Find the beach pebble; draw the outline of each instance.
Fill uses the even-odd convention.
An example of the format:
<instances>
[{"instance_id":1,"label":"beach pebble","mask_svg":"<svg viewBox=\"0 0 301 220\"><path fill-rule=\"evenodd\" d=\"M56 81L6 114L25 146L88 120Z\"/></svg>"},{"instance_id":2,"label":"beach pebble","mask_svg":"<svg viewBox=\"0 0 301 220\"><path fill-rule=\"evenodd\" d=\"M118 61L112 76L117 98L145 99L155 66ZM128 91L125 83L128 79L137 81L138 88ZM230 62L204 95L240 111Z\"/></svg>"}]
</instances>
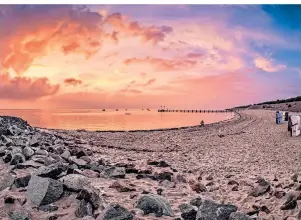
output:
<instances>
[{"instance_id":1,"label":"beach pebble","mask_svg":"<svg viewBox=\"0 0 301 220\"><path fill-rule=\"evenodd\" d=\"M158 195L152 194L148 194L146 195L141 197L138 202L136 206L136 208L138 208L144 211L144 214L148 214L153 213L158 217L165 215L165 216L169 216L173 217L174 216L174 212L173 212L169 203L164 197Z\"/></svg>"}]
</instances>

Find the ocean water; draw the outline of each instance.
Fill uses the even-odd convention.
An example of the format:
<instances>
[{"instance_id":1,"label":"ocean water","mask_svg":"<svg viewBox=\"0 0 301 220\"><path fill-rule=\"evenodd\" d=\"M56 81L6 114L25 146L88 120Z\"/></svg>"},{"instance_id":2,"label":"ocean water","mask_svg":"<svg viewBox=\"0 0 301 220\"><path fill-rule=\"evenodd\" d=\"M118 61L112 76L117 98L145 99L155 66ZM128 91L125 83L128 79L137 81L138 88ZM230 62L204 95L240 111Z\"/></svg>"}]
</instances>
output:
<instances>
[{"instance_id":1,"label":"ocean water","mask_svg":"<svg viewBox=\"0 0 301 220\"><path fill-rule=\"evenodd\" d=\"M66 129L74 130L78 129L95 130L146 130L153 129L170 128L199 125L202 119L206 124L228 119L233 118L233 113L176 113L168 112L160 113L153 109L149 110L145 109L119 109L117 112L116 109L107 109L104 111L101 109L62 109L50 110L6 109L0 109L0 115L5 115L21 117L33 126L43 128Z\"/></svg>"}]
</instances>

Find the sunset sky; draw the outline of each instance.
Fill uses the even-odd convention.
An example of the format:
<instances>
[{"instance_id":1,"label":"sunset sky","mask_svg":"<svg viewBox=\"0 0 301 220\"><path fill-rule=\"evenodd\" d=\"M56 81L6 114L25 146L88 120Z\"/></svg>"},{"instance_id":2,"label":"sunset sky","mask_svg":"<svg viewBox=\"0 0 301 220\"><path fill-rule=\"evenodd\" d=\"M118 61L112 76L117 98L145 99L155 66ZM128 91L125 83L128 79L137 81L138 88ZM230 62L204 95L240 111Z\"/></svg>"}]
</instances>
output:
<instances>
[{"instance_id":1,"label":"sunset sky","mask_svg":"<svg viewBox=\"0 0 301 220\"><path fill-rule=\"evenodd\" d=\"M172 108L201 109L218 109L276 99L301 95L301 6L219 5L212 6L204 5L89 5L20 5L10 6L0 5L0 108L157 108L162 105Z\"/></svg>"}]
</instances>

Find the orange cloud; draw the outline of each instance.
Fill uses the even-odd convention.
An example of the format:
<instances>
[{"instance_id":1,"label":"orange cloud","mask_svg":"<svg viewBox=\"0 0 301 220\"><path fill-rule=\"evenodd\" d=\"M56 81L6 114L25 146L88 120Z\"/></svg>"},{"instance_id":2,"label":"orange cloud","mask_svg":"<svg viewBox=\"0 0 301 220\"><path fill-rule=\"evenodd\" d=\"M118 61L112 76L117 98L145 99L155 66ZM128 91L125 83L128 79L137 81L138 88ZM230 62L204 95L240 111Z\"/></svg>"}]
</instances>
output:
<instances>
[{"instance_id":1,"label":"orange cloud","mask_svg":"<svg viewBox=\"0 0 301 220\"><path fill-rule=\"evenodd\" d=\"M64 82L66 85L70 85L75 86L82 84L82 81L74 78L68 78L64 80Z\"/></svg>"},{"instance_id":2,"label":"orange cloud","mask_svg":"<svg viewBox=\"0 0 301 220\"><path fill-rule=\"evenodd\" d=\"M8 75L10 74L2 73L4 74L0 74L0 99L16 99L20 100L33 99L37 99L42 97L49 96L53 95L57 93L59 89L59 85L54 85L50 84L47 78L45 77L35 79L31 79L26 77L18 77L12 78Z\"/></svg>"},{"instance_id":3,"label":"orange cloud","mask_svg":"<svg viewBox=\"0 0 301 220\"><path fill-rule=\"evenodd\" d=\"M286 67L285 65L281 64L275 64L274 60L273 59L269 59L262 57L258 57L254 59L254 63L256 67L265 71L266 72L277 72L285 69Z\"/></svg>"},{"instance_id":4,"label":"orange cloud","mask_svg":"<svg viewBox=\"0 0 301 220\"><path fill-rule=\"evenodd\" d=\"M124 64L128 65L139 64L146 65L144 64L149 64L154 66L156 71L171 71L184 70L188 68L190 68L196 65L196 61L186 59L173 59L175 60L169 59L165 59L149 57L147 57L142 59L138 58L134 58L126 59L124 62Z\"/></svg>"}]
</instances>

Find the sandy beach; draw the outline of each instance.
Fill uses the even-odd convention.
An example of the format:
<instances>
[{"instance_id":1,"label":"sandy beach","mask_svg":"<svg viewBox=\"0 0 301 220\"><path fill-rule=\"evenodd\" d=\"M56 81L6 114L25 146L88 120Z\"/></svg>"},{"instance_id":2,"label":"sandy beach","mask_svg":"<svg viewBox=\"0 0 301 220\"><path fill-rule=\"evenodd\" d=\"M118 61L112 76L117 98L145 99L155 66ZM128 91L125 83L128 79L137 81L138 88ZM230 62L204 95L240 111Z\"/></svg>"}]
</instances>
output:
<instances>
[{"instance_id":1,"label":"sandy beach","mask_svg":"<svg viewBox=\"0 0 301 220\"><path fill-rule=\"evenodd\" d=\"M275 111L263 110L240 110L232 120L202 126L176 130L143 132L102 132L35 129L35 132L53 137L57 145L61 145L64 151L69 150L73 154L77 155L78 160L85 160L85 165L80 164L71 172L87 177L104 201L104 208L93 209L94 215L93 219L107 219L103 216L111 203L117 203L133 214L133 219L238 219L238 217L211 218L202 217L204 205L192 206L198 210L196 216L189 218L183 217L183 208L178 208L182 204L189 204L195 198L200 197L203 201L209 199L221 204L230 204L236 207L235 211L244 213L245 217L241 219L301 219L300 207L301 179L301 137L291 137L287 129L287 122L276 126L275 119ZM49 212L37 211L28 200L21 206L31 215L31 219L76 219L76 210L80 201L72 194L53 202L59 209ZM169 202L173 215L166 215L160 216L153 214L146 214L136 206L144 195L161 195ZM104 171L85 167L95 161L104 168L120 167L125 170L124 176L106 176ZM15 184L0 191L1 199L10 194L17 195L22 198L27 196L26 188L15 188ZM35 165L28 168L14 169L13 176L17 178L20 171L30 173L33 177L38 168L45 165L36 165L42 161L34 161ZM8 207L2 199L0 205L0 219L9 219L6 214L16 206ZM2 162L1 169L2 176L17 165ZM56 158L52 155L57 151L49 150L50 146L42 144L48 153L44 158L49 157ZM69 166L80 162L69 159ZM83 157L78 157L78 151L84 151ZM60 174L54 178L59 180L65 176ZM34 147L36 153L40 145Z\"/></svg>"}]
</instances>

